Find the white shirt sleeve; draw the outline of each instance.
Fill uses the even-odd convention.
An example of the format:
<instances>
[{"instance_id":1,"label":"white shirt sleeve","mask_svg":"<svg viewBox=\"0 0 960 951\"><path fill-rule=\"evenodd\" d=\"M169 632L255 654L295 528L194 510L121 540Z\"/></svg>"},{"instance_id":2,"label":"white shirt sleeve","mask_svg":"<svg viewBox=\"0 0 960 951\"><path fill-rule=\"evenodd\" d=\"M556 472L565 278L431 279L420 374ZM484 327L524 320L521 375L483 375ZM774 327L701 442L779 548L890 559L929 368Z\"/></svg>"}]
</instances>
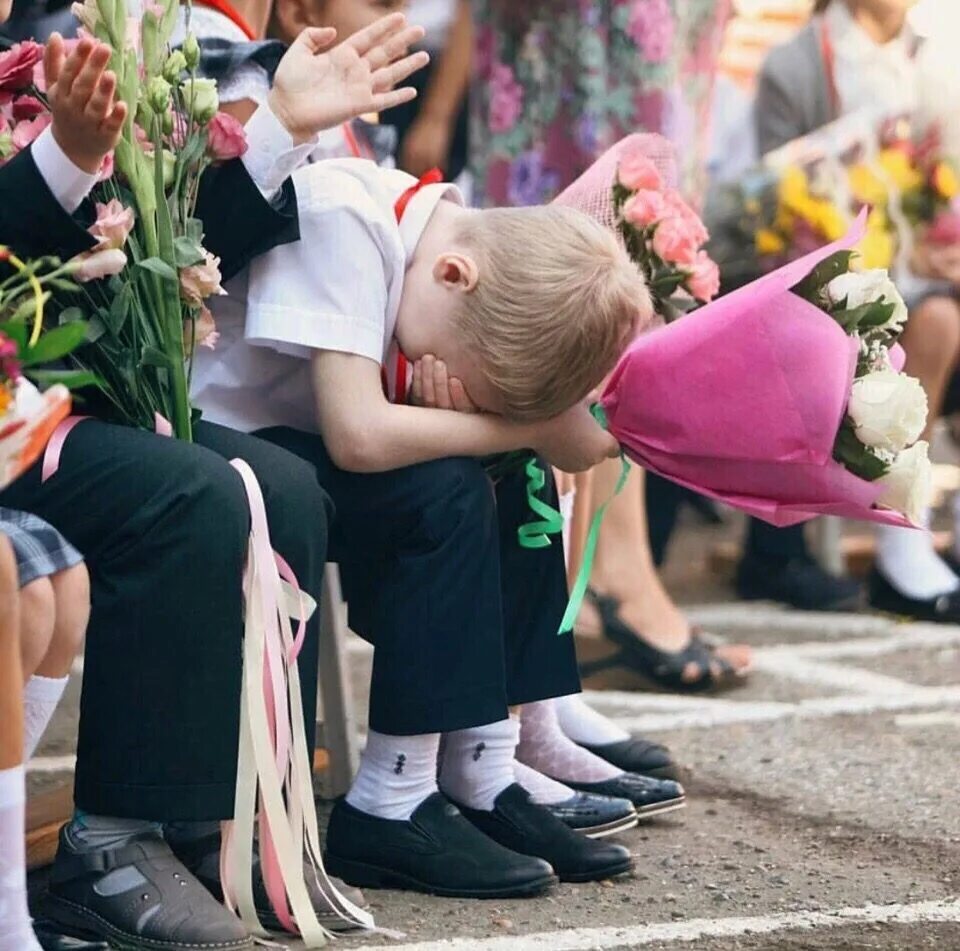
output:
<instances>
[{"instance_id":1,"label":"white shirt sleeve","mask_svg":"<svg viewBox=\"0 0 960 951\"><path fill-rule=\"evenodd\" d=\"M278 247L251 263L245 336L249 343L266 346L291 355L308 357L313 350L328 350L361 355L381 364L385 347L389 281L383 252L363 216L342 205L300 213L301 240Z\"/></svg>"},{"instance_id":2,"label":"white shirt sleeve","mask_svg":"<svg viewBox=\"0 0 960 951\"><path fill-rule=\"evenodd\" d=\"M50 127L47 127L31 145L31 155L42 178L61 207L69 214L73 214L92 190L97 181L97 175L84 172L71 161L56 142Z\"/></svg>"},{"instance_id":3,"label":"white shirt sleeve","mask_svg":"<svg viewBox=\"0 0 960 951\"><path fill-rule=\"evenodd\" d=\"M286 179L299 167L306 162L317 141L316 137L300 145L294 145L291 135L277 118L267 104L261 103L245 125L248 147L241 159L251 177L265 198L270 201L274 198Z\"/></svg>"}]
</instances>

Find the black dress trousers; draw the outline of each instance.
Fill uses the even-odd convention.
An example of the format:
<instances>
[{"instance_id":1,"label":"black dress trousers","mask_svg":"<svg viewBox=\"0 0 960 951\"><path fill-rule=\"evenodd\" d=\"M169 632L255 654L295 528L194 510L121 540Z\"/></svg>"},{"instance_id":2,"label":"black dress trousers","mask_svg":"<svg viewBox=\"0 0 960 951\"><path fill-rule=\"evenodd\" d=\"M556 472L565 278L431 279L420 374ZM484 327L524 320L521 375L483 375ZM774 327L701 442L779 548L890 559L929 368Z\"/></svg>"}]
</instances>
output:
<instances>
[{"instance_id":1,"label":"black dress trousers","mask_svg":"<svg viewBox=\"0 0 960 951\"><path fill-rule=\"evenodd\" d=\"M477 459L451 458L377 474L348 473L333 465L319 436L281 427L256 433L311 462L337 513L331 530L330 559L339 563L352 629L375 645L369 717L371 728L390 735L412 735L457 730L505 719L509 706L578 692L579 688L573 637L556 634L568 599L562 545L558 537L548 549L524 550L517 543L517 527L529 518L522 472L492 485ZM545 501L557 501L552 483Z\"/></svg>"}]
</instances>

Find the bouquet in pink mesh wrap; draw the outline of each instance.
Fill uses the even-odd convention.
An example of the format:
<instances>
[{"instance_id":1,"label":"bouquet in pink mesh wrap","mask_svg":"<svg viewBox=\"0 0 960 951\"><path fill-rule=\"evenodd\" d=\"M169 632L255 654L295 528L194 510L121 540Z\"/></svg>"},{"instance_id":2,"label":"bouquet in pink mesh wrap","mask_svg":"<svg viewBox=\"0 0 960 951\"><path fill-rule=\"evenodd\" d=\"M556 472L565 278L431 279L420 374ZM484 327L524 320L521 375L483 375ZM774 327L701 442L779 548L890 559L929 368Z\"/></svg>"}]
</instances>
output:
<instances>
[{"instance_id":1,"label":"bouquet in pink mesh wrap","mask_svg":"<svg viewBox=\"0 0 960 951\"><path fill-rule=\"evenodd\" d=\"M601 402L609 428L632 460L664 477L781 527L826 514L904 525L918 521L929 496L930 474L926 443L917 442L926 422L926 400L917 382L899 372L903 355L896 343L906 319L906 306L884 272L854 272L850 249L864 236L864 214L846 237L701 308L688 317L642 335L629 348L609 380ZM659 172L669 174L669 146L654 136L631 136L615 147L557 200L587 212L606 225L620 231L629 206L630 169L642 167L636 156L650 158Z\"/></svg>"}]
</instances>

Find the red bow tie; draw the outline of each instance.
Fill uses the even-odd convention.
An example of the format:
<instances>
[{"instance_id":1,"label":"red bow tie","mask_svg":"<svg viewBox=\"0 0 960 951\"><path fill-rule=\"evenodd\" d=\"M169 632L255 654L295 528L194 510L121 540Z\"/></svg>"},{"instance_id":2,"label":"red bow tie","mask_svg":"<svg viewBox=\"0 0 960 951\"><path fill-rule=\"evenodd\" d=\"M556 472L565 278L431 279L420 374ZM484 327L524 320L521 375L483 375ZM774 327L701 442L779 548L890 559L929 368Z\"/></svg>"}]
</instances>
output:
<instances>
[{"instance_id":1,"label":"red bow tie","mask_svg":"<svg viewBox=\"0 0 960 951\"><path fill-rule=\"evenodd\" d=\"M417 193L425 187L429 185L438 184L444 182L444 177L442 171L438 168L433 168L422 175L418 181L402 193L395 203L395 212L398 223L400 221L410 202Z\"/></svg>"}]
</instances>

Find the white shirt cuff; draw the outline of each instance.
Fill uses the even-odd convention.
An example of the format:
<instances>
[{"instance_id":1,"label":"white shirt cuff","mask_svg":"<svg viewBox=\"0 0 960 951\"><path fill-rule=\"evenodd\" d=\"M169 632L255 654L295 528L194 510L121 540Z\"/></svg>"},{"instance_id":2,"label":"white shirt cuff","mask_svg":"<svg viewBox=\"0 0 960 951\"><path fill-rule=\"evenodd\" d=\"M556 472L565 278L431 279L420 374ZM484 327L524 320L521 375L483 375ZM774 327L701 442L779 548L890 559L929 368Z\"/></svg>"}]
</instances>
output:
<instances>
[{"instance_id":1,"label":"white shirt cuff","mask_svg":"<svg viewBox=\"0 0 960 951\"><path fill-rule=\"evenodd\" d=\"M259 105L245 126L248 148L241 159L251 177L268 202L273 200L287 178L306 161L316 145L316 137L300 145L295 145L290 134L265 103Z\"/></svg>"},{"instance_id":2,"label":"white shirt cuff","mask_svg":"<svg viewBox=\"0 0 960 951\"><path fill-rule=\"evenodd\" d=\"M53 136L52 129L48 126L31 145L31 154L39 172L53 195L64 210L69 214L73 214L92 190L97 181L97 174L86 173L72 162L62 150Z\"/></svg>"}]
</instances>

